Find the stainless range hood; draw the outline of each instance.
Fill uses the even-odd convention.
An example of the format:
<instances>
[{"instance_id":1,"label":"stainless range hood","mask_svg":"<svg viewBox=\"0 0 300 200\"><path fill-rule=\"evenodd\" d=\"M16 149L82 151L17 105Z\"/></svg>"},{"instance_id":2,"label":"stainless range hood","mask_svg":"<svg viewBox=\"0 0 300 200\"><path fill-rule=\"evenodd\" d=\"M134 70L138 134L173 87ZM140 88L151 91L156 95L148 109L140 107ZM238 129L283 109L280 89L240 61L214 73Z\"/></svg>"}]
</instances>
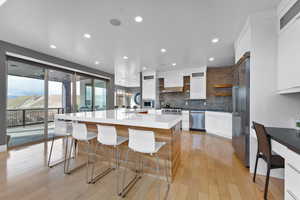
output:
<instances>
[{"instance_id":1,"label":"stainless range hood","mask_svg":"<svg viewBox=\"0 0 300 200\"><path fill-rule=\"evenodd\" d=\"M163 93L176 93L183 92L183 87L167 87L169 88L165 88L160 92Z\"/></svg>"}]
</instances>

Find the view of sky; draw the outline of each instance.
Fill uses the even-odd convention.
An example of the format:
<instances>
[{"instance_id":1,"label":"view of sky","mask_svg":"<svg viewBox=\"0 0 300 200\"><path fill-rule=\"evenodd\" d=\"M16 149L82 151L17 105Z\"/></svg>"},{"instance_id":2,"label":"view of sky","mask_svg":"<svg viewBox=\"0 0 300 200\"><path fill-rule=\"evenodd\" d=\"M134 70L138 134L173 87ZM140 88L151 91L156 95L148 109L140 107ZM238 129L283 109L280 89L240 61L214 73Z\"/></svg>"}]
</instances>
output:
<instances>
[{"instance_id":1,"label":"view of sky","mask_svg":"<svg viewBox=\"0 0 300 200\"><path fill-rule=\"evenodd\" d=\"M8 78L8 96L11 97L24 96L43 95L44 91L44 81L42 80L29 78L9 75ZM61 94L62 88L62 83L58 82L49 81L49 95L57 95Z\"/></svg>"}]
</instances>

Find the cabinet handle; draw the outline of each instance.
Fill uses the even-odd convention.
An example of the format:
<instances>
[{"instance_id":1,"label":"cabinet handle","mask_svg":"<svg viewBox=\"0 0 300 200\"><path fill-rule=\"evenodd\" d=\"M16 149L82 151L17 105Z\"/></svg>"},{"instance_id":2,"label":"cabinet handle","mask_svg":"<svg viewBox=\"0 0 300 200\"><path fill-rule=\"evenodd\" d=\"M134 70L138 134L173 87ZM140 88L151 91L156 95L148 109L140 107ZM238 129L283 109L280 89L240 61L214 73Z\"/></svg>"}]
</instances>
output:
<instances>
[{"instance_id":1,"label":"cabinet handle","mask_svg":"<svg viewBox=\"0 0 300 200\"><path fill-rule=\"evenodd\" d=\"M289 190L287 190L287 193L295 200L299 200L293 192Z\"/></svg>"},{"instance_id":2,"label":"cabinet handle","mask_svg":"<svg viewBox=\"0 0 300 200\"><path fill-rule=\"evenodd\" d=\"M298 173L299 175L300 173L300 171L292 165L288 163L288 166Z\"/></svg>"}]
</instances>

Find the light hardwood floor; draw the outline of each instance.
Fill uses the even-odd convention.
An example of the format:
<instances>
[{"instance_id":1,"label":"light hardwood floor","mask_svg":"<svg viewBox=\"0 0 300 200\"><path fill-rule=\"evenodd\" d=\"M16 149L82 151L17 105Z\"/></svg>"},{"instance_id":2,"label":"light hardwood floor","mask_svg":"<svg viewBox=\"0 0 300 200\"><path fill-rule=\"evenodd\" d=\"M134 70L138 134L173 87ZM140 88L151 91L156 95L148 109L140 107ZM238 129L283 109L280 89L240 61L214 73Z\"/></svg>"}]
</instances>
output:
<instances>
[{"instance_id":1,"label":"light hardwood floor","mask_svg":"<svg viewBox=\"0 0 300 200\"><path fill-rule=\"evenodd\" d=\"M234 155L230 140L203 133L191 132L182 132L182 161L171 187L168 198L170 200L225 200L230 199L237 200L242 199L249 200L262 199L263 195L264 177L258 177L256 184L252 183L252 178L248 171ZM70 175L64 175L62 165L51 169L46 167L47 155L51 144L43 143L8 151L8 153L0 153L0 200L39 200L52 199L59 200L63 199L70 200L100 200L121 199L116 194L116 172L111 173L100 181L93 185L89 185L85 183L85 168L75 172ZM161 195L163 197L166 185L164 181L145 176L129 193L126 199L156 199L157 186L161 187ZM278 200L283 199L283 180L271 179L270 185L269 196L270 200ZM57 159L61 154L62 143L58 139L54 154Z\"/></svg>"}]
</instances>

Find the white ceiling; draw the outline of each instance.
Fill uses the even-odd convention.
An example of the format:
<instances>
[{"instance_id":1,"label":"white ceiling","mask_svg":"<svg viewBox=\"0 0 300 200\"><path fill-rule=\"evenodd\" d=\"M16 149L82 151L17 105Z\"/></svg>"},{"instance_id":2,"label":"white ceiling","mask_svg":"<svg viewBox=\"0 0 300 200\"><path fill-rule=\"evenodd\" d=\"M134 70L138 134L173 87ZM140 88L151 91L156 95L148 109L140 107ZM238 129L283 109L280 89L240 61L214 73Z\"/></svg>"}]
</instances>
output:
<instances>
[{"instance_id":1,"label":"white ceiling","mask_svg":"<svg viewBox=\"0 0 300 200\"><path fill-rule=\"evenodd\" d=\"M233 64L234 60L234 52L233 43L249 14L273 8L278 4L279 0L151 0L15 0L8 0L0 9L0 40L6 41L95 68L112 73L116 71L120 79L135 80L139 71L145 66L152 69L162 70L178 68L192 68L205 65L212 66L221 66ZM123 24L119 27L114 27L108 23L111 18L119 18ZM138 24L133 20L136 15L142 16L144 21ZM218 44L211 44L211 39L215 37L221 38ZM91 33L91 39L82 38L84 33ZM167 52L162 55L160 48L166 48ZM207 60L211 56L216 58L212 63ZM56 45L57 49L48 48L50 44ZM171 62L177 62L177 67L171 67ZM126 61L122 58L125 54L130 58ZM100 65L93 64L96 60L100 61Z\"/></svg>"}]
</instances>

